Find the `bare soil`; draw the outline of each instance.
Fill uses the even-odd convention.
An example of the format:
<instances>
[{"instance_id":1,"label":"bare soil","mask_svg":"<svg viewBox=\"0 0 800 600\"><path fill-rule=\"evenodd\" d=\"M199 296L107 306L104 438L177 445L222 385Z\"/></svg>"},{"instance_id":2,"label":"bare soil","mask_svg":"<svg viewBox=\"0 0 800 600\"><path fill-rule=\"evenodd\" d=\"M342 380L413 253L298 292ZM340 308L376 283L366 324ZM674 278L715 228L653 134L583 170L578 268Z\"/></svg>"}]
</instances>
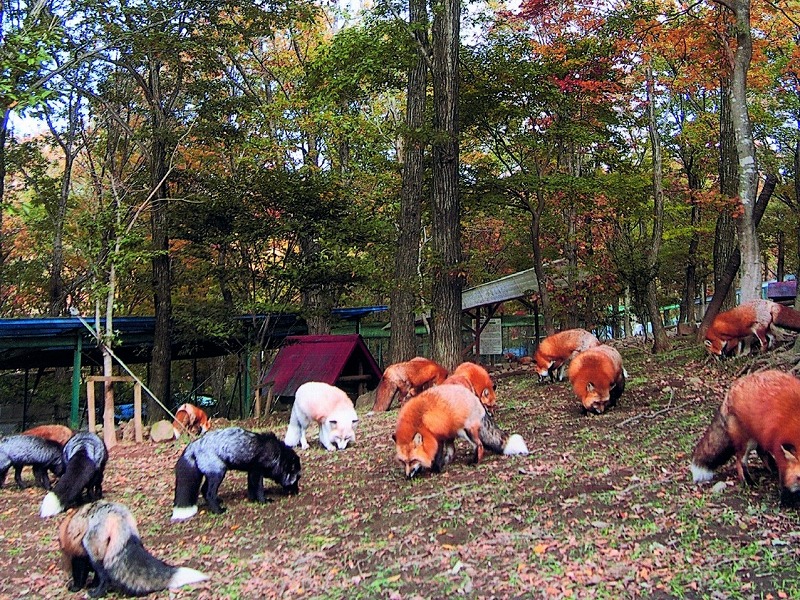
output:
<instances>
[{"instance_id":1,"label":"bare soil","mask_svg":"<svg viewBox=\"0 0 800 600\"><path fill-rule=\"evenodd\" d=\"M463 597L472 598L800 598L800 532L797 509L780 507L776 481L757 459L750 460L758 485L750 489L737 483L733 463L723 466L712 484L693 485L688 470L690 454L732 380L746 371L772 365L788 370L795 363L787 350L760 357L715 363L691 340L675 340L672 352L654 357L640 344L619 345L630 378L618 406L602 416L583 416L568 383L539 384L532 370L510 366L495 371L499 407L495 419L503 429L522 434L532 454L523 458L489 455L478 465L469 465L467 448L459 441L459 455L444 473L407 480L395 460L392 438L397 409L377 415L362 414L356 446L331 454L315 444L300 453L303 467L299 496L286 496L272 487L271 502L261 506L247 501L245 475L229 472L220 490L227 512L216 516L204 510L186 523L170 523L175 463L186 442L138 445L126 443L112 449L105 479L105 498L127 504L137 518L145 547L166 561L199 569L211 575L210 581L172 593L153 594L151 598L379 598L402 599ZM0 493L0 598L79 598L86 593L69 594L57 542L58 516L44 521L37 514L44 493L40 488L15 489L11 475ZM242 426L284 434L289 414L282 413Z\"/></svg>"}]
</instances>

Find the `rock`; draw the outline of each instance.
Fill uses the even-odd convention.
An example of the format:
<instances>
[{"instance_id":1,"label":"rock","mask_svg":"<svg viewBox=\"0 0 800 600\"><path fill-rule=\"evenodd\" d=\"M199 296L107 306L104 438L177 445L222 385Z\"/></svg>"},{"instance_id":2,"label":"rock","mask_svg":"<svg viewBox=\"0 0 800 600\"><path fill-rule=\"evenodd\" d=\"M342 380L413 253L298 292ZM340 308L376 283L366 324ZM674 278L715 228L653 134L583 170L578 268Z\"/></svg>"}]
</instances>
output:
<instances>
[{"instance_id":1,"label":"rock","mask_svg":"<svg viewBox=\"0 0 800 600\"><path fill-rule=\"evenodd\" d=\"M150 430L150 438L155 442L161 442L172 441L174 438L174 433L172 423L166 420L161 420L152 424Z\"/></svg>"}]
</instances>

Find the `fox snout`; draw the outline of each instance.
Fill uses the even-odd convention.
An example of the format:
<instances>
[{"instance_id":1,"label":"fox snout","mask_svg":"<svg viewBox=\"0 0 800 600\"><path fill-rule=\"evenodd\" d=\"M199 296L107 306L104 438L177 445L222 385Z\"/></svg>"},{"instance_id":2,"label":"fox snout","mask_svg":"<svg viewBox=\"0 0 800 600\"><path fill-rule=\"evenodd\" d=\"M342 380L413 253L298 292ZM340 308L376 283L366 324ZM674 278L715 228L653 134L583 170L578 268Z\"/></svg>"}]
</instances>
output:
<instances>
[{"instance_id":1,"label":"fox snout","mask_svg":"<svg viewBox=\"0 0 800 600\"><path fill-rule=\"evenodd\" d=\"M288 493L293 494L297 494L299 491L299 486L300 472L296 473L285 475L282 482L282 486Z\"/></svg>"}]
</instances>

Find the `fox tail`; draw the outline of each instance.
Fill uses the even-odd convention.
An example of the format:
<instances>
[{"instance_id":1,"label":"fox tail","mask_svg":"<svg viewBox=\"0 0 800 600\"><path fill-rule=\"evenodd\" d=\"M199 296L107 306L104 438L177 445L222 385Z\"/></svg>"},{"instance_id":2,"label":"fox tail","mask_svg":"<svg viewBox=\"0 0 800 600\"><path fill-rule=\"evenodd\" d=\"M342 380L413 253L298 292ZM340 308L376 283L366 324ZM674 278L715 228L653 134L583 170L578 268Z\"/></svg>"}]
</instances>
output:
<instances>
[{"instance_id":1,"label":"fox tail","mask_svg":"<svg viewBox=\"0 0 800 600\"><path fill-rule=\"evenodd\" d=\"M70 507L80 503L83 489L89 487L98 476L99 468L84 449L80 449L67 463L65 471L53 488L43 499L40 509L40 517L45 518L57 514ZM103 491L99 490L94 494L100 497L90 497L90 500L95 500L102 496Z\"/></svg>"},{"instance_id":2,"label":"fox tail","mask_svg":"<svg viewBox=\"0 0 800 600\"><path fill-rule=\"evenodd\" d=\"M487 449L497 454L512 455L527 455L529 452L524 439L518 434L509 434L500 429L496 424L490 413L486 411L481 423L479 431L479 436L482 443Z\"/></svg>"},{"instance_id":3,"label":"fox tail","mask_svg":"<svg viewBox=\"0 0 800 600\"><path fill-rule=\"evenodd\" d=\"M114 585L128 594L137 596L170 588L176 588L206 580L208 576L194 569L183 567L173 567L150 554L144 547L138 536L131 536L126 541L116 556L107 555L103 561L103 568L107 571L108 577Z\"/></svg>"},{"instance_id":4,"label":"fox tail","mask_svg":"<svg viewBox=\"0 0 800 600\"><path fill-rule=\"evenodd\" d=\"M384 375L379 384L376 390L376 399L371 412L383 412L388 410L394 398L398 391L397 387L393 381Z\"/></svg>"},{"instance_id":5,"label":"fox tail","mask_svg":"<svg viewBox=\"0 0 800 600\"><path fill-rule=\"evenodd\" d=\"M717 410L710 425L694 449L690 469L695 483L712 480L715 470L729 460L733 455L735 450L732 440L727 431L726 420L721 410Z\"/></svg>"},{"instance_id":6,"label":"fox tail","mask_svg":"<svg viewBox=\"0 0 800 600\"><path fill-rule=\"evenodd\" d=\"M176 465L176 482L173 513L171 518L173 521L178 520L185 520L195 515L198 510L198 498L203 475L197 466L195 461L187 458L184 453L179 459Z\"/></svg>"}]
</instances>

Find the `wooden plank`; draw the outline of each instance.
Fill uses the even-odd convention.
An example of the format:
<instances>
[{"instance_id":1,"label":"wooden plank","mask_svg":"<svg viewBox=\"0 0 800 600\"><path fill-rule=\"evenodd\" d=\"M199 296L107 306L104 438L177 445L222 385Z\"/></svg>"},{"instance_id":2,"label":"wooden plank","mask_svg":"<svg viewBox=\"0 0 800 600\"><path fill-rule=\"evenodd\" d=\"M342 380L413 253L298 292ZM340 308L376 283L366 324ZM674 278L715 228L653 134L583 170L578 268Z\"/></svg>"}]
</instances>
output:
<instances>
[{"instance_id":1,"label":"wooden plank","mask_svg":"<svg viewBox=\"0 0 800 600\"><path fill-rule=\"evenodd\" d=\"M143 443L142 411L142 391L140 383L136 382L134 386L134 417L135 439L136 443Z\"/></svg>"}]
</instances>

